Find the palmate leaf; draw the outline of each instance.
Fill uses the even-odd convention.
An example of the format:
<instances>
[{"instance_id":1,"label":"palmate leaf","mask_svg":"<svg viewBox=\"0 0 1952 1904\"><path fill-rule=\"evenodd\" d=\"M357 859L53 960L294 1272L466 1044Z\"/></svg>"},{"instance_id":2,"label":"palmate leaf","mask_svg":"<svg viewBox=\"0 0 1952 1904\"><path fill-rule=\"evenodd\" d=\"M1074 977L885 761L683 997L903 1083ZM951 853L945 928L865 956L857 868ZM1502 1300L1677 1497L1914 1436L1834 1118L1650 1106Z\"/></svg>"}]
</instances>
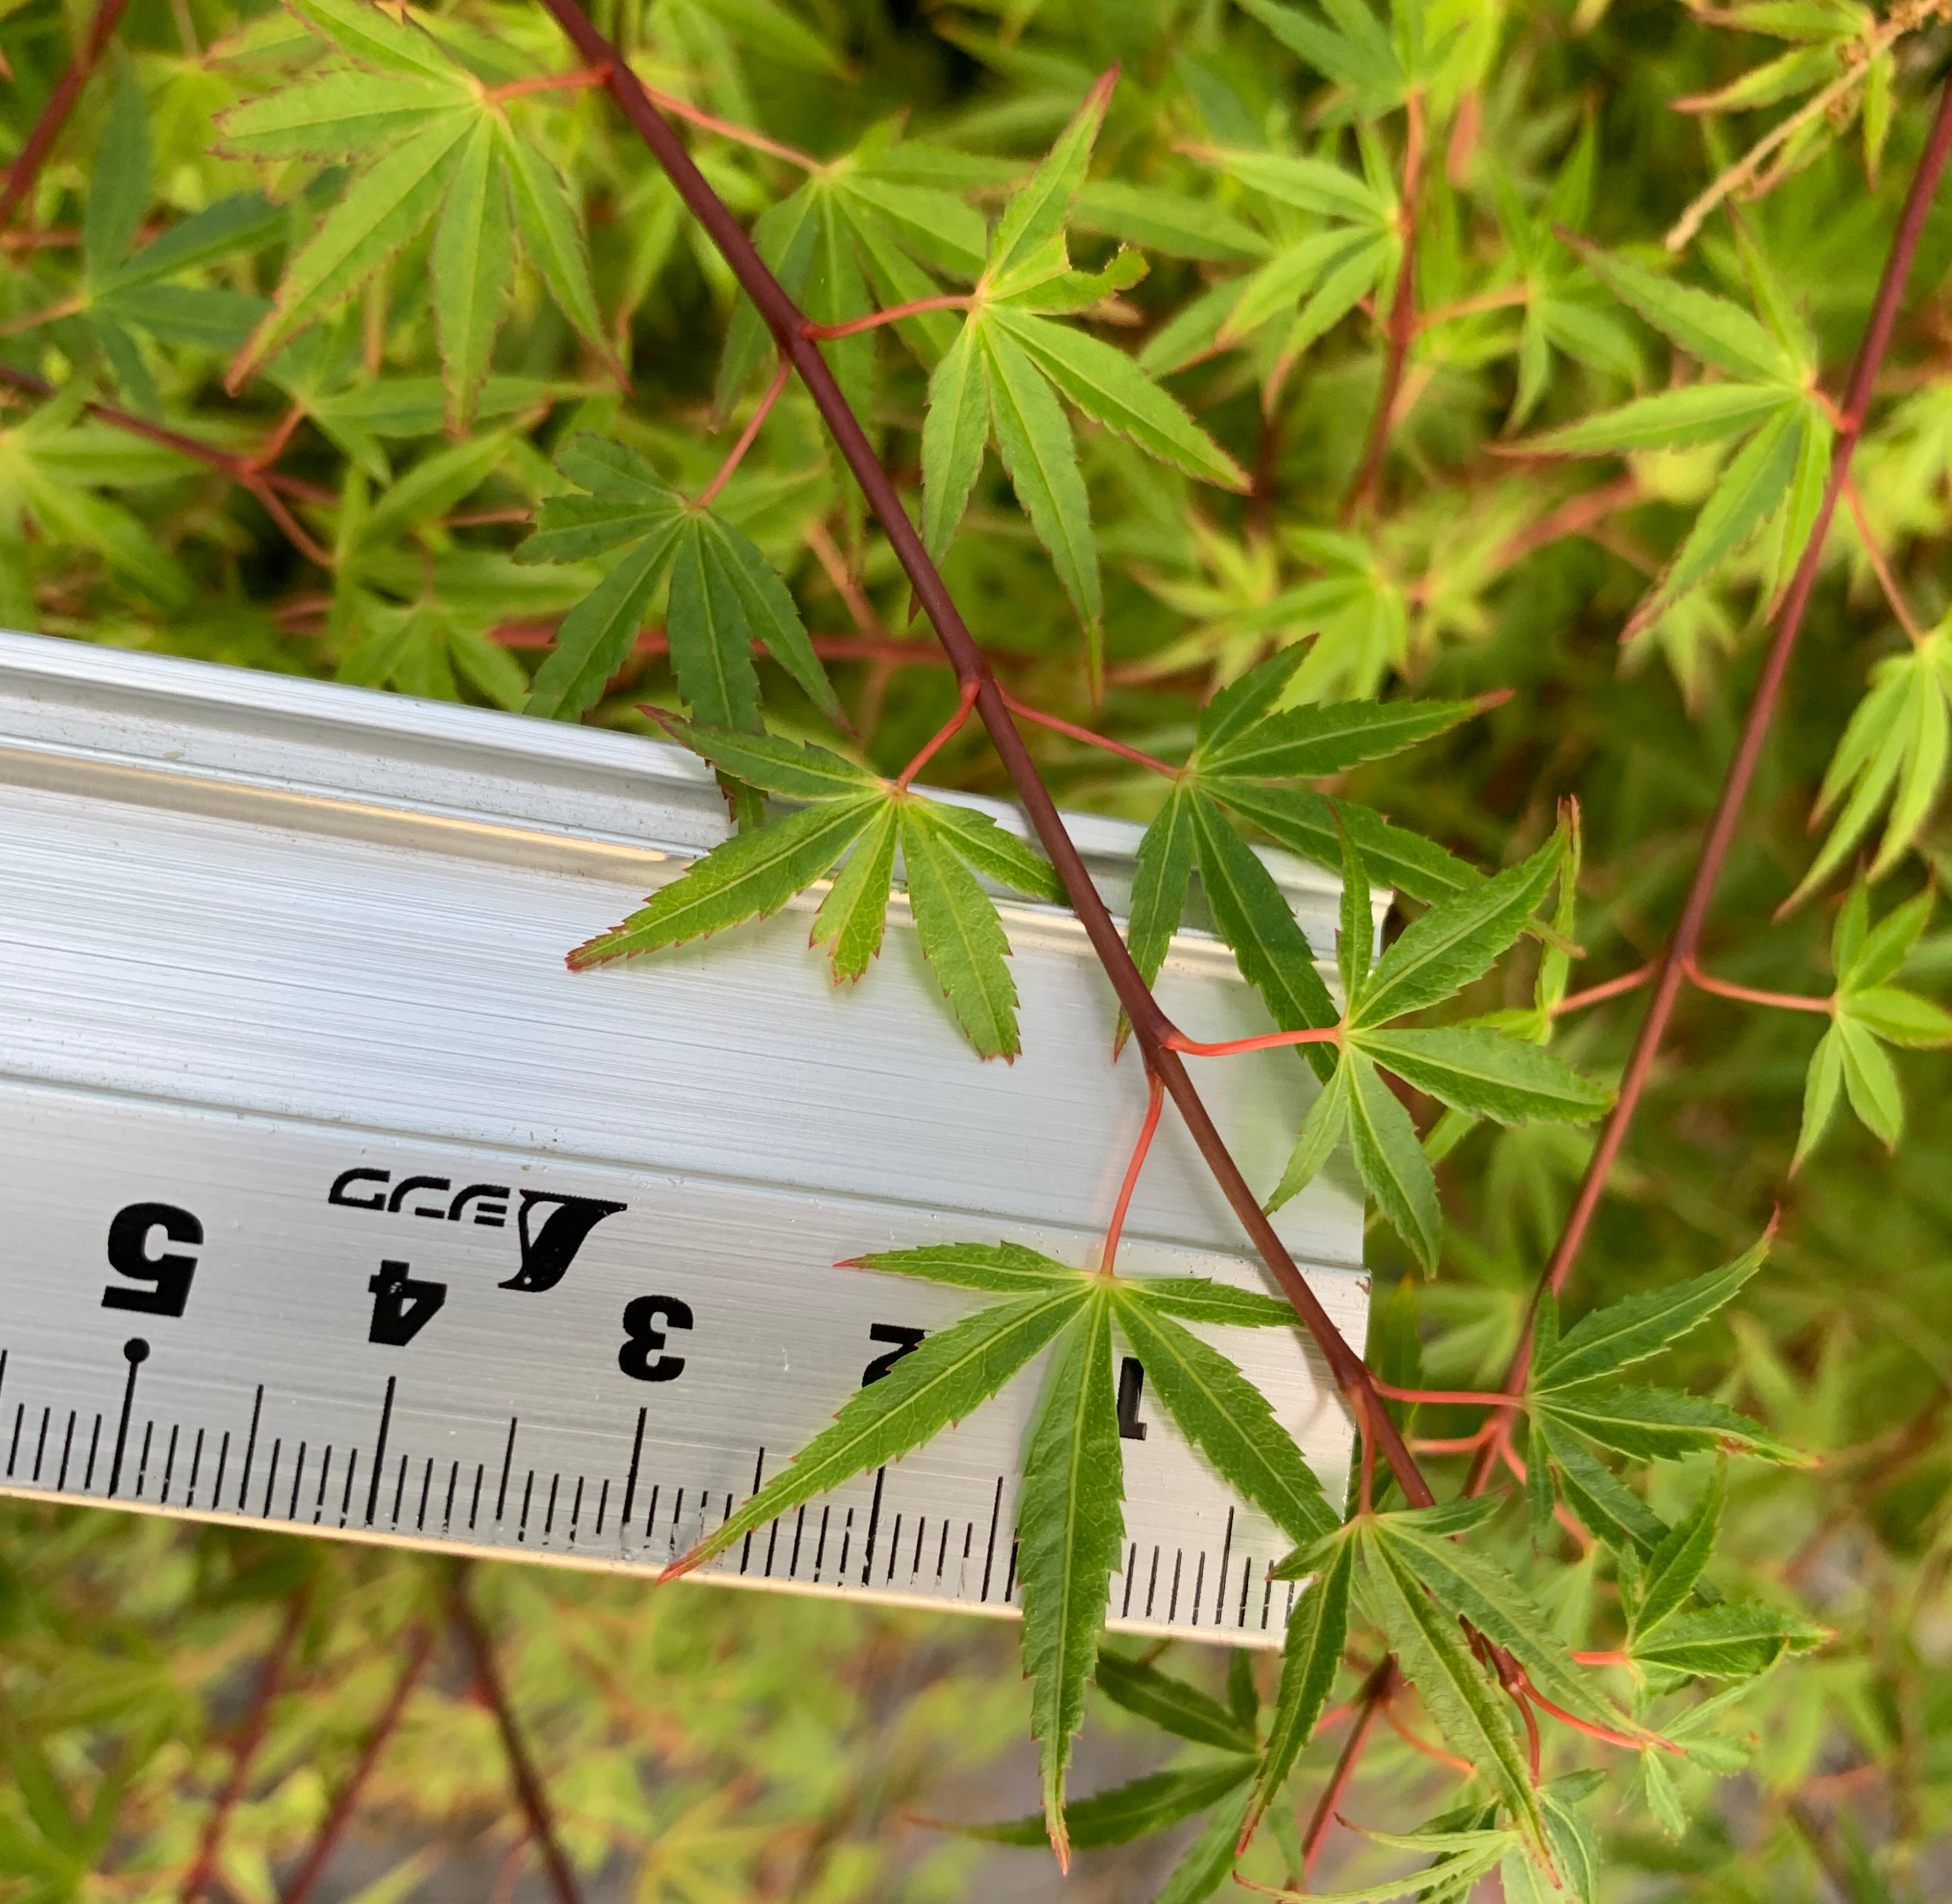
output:
<instances>
[{"instance_id":1,"label":"palmate leaf","mask_svg":"<svg viewBox=\"0 0 1952 1904\"><path fill-rule=\"evenodd\" d=\"M1021 1048L1007 937L979 874L1048 900L1059 895L1050 866L985 815L924 798L822 749L736 728L665 719L666 728L736 784L809 802L801 810L743 831L703 856L619 925L571 952L572 969L660 950L775 913L818 880L835 875L812 925L810 943L826 947L835 982L857 981L880 949L899 848L918 941L962 1030L981 1057L1012 1058ZM571 537L592 532L589 523L573 519L555 533Z\"/></svg>"},{"instance_id":2,"label":"palmate leaf","mask_svg":"<svg viewBox=\"0 0 1952 1904\"><path fill-rule=\"evenodd\" d=\"M272 305L233 365L226 382L233 391L299 333L341 306L440 215L429 264L449 424L458 430L472 420L512 272L516 239L565 317L620 384L625 380L597 307L579 217L562 176L540 147L511 127L504 105L421 28L349 0L304 0L292 10L335 52L366 70L309 72L284 89L247 100L223 116L219 136L229 155L258 161L344 160L356 168L354 177L309 239L289 258Z\"/></svg>"},{"instance_id":3,"label":"palmate leaf","mask_svg":"<svg viewBox=\"0 0 1952 1904\"><path fill-rule=\"evenodd\" d=\"M1553 1423L1555 1439L1560 1429L1569 1429L1601 1446L1639 1460L1672 1458L1691 1452L1735 1448L1786 1464L1807 1465L1807 1459L1750 1418L1716 1401L1673 1390L1594 1383L1554 1389L1534 1405Z\"/></svg>"},{"instance_id":4,"label":"palmate leaf","mask_svg":"<svg viewBox=\"0 0 1952 1904\"><path fill-rule=\"evenodd\" d=\"M1631 1655L1640 1666L1697 1677L1748 1679L1765 1671L1788 1651L1807 1649L1828 1636L1824 1630L1773 1608L1753 1602L1725 1602L1677 1613L1629 1646Z\"/></svg>"},{"instance_id":5,"label":"palmate leaf","mask_svg":"<svg viewBox=\"0 0 1952 1904\"><path fill-rule=\"evenodd\" d=\"M579 435L558 458L560 473L592 493L548 496L540 507L536 531L515 553L521 562L580 561L621 548L624 556L558 628L555 650L537 673L530 712L571 719L594 705L624 662L667 575L671 579L666 626L678 688L701 721L715 727L757 727L759 687L752 647L759 641L822 711L838 717L840 708L790 593L749 537L714 512L693 506L645 459L621 443Z\"/></svg>"},{"instance_id":6,"label":"palmate leaf","mask_svg":"<svg viewBox=\"0 0 1952 1904\"><path fill-rule=\"evenodd\" d=\"M1461 1026L1398 1031L1366 1030L1350 1034L1350 1048L1362 1051L1415 1088L1456 1109L1511 1125L1538 1120L1581 1122L1597 1116L1609 1107L1614 1094L1534 1044L1487 1029Z\"/></svg>"},{"instance_id":7,"label":"palmate leaf","mask_svg":"<svg viewBox=\"0 0 1952 1904\"><path fill-rule=\"evenodd\" d=\"M674 1577L709 1561L746 1533L863 1472L868 1472L922 1445L943 1429L969 1415L1078 1320L1091 1296L1085 1277L996 1305L933 1332L896 1361L884 1379L862 1388L843 1405L833 1425L821 1433L774 1480L740 1506L719 1528L666 1569L663 1578ZM1115 1461L1115 1399L1110 1401Z\"/></svg>"}]
</instances>

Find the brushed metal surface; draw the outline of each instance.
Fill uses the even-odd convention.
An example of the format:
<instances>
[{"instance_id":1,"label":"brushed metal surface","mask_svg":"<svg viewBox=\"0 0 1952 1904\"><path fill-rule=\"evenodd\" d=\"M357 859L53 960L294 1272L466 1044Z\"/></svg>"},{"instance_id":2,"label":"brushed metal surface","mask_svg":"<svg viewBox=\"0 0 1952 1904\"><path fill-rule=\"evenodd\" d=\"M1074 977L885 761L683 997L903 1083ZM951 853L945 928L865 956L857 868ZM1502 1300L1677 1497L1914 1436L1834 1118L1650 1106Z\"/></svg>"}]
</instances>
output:
<instances>
[{"instance_id":1,"label":"brushed metal surface","mask_svg":"<svg viewBox=\"0 0 1952 1904\"><path fill-rule=\"evenodd\" d=\"M11 1214L0 1302L0 1487L615 1565L660 1565L818 1426L887 1346L871 1330L939 1326L967 1300L833 1264L907 1242L1009 1236L1081 1263L1096 1247L1144 1106L1138 1066L1109 1061L1115 1005L1075 922L1061 909L1003 898L1026 1048L1015 1066L979 1063L959 1041L897 902L880 967L842 993L806 945L808 904L702 947L577 976L562 957L725 835L723 803L692 756L630 737L160 658L0 633L0 1174ZM720 1567L721 1575L1002 1609L1012 1601L1011 1474L1032 1392L1021 1383L940 1444L840 1492ZM1274 1636L1286 1601L1265 1579L1282 1545L1141 1402L1146 1438L1125 1442L1130 1553L1112 1598L1121 1624ZM1125 1265L1264 1283L1170 1111L1128 1226ZM1301 1062L1280 1052L1206 1066L1201 1082L1252 1182L1272 1183L1314 1085ZM1278 1226L1352 1342L1365 1326L1359 1192L1337 1167L1282 1211ZM1314 1354L1292 1331L1228 1338L1336 1493L1347 1474L1350 1429ZM1159 991L1178 1022L1210 1038L1265 1028L1226 950L1196 930L1176 940ZM105 1291L152 1292L109 1264L116 1213L145 1204L180 1213L144 1226L120 1252L194 1257L180 1316L104 1304ZM411 1341L369 1340L384 1263L446 1293ZM1329 949L1337 891L1315 868L1267 856L1314 946ZM1107 896L1122 904L1137 828L1080 816L1075 831ZM612 1204L549 1287L547 1248L522 1255L571 1198ZM665 1345L625 1369L624 1305L661 1297ZM954 794L1016 829L1013 810Z\"/></svg>"}]
</instances>

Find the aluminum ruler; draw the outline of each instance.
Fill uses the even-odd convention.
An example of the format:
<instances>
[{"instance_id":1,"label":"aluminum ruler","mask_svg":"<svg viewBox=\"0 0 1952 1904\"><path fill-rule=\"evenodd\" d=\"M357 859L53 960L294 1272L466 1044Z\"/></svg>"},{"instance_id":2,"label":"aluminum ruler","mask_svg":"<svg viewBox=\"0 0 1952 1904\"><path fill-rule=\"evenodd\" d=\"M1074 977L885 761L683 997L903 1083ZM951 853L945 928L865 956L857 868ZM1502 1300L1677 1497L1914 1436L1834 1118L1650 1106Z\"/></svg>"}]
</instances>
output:
<instances>
[{"instance_id":1,"label":"aluminum ruler","mask_svg":"<svg viewBox=\"0 0 1952 1904\"><path fill-rule=\"evenodd\" d=\"M858 988L837 992L807 942L809 904L698 947L578 976L562 957L725 835L724 805L699 762L637 737L152 656L0 633L0 1490L355 1537L649 1571L689 1546L825 1423L849 1392L969 1305L961 1294L836 1264L924 1242L1016 1240L1081 1263L1096 1248L1145 1105L1138 1064L1109 1061L1115 1004L1076 923L1062 909L1003 898L1025 1048L1014 1066L978 1063L957 1037L897 901L881 960ZM1004 1612L1015 1607L1014 1470L1035 1390L1028 1377L931 1446L834 1492L733 1548L704 1577ZM1109 1611L1122 1627L1271 1641L1292 1599L1268 1571L1287 1543L1222 1485L1152 1406L1136 1362L1121 1370L1128 1545ZM1169 1115L1128 1221L1121 1266L1267 1287L1184 1134ZM1212 1332L1262 1387L1335 1497L1348 1469L1350 1421L1300 1331ZM1200 1081L1251 1182L1272 1183L1315 1086L1289 1052L1209 1064ZM1359 1348L1367 1317L1359 1189L1332 1168L1278 1220L1337 1326ZM1176 940L1159 991L1178 1022L1213 1038L1265 1028L1225 947L1196 929ZM1080 816L1075 835L1108 898L1124 905L1137 828ZM1267 859L1317 950L1331 945L1335 882L1277 854ZM951 794L1018 828L1012 810Z\"/></svg>"}]
</instances>

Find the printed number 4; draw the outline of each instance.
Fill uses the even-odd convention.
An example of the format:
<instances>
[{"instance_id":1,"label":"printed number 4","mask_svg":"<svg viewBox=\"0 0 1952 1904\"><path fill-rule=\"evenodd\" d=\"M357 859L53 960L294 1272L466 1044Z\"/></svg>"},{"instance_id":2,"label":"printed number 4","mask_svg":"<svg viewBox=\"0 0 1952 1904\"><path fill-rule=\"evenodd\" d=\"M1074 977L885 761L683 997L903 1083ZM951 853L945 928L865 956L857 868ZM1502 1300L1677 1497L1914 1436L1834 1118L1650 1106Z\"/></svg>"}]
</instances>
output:
<instances>
[{"instance_id":1,"label":"printed number 4","mask_svg":"<svg viewBox=\"0 0 1952 1904\"><path fill-rule=\"evenodd\" d=\"M386 1260L366 1286L374 1297L368 1341L387 1345L402 1346L410 1342L446 1303L447 1285L409 1276L407 1262Z\"/></svg>"}]
</instances>

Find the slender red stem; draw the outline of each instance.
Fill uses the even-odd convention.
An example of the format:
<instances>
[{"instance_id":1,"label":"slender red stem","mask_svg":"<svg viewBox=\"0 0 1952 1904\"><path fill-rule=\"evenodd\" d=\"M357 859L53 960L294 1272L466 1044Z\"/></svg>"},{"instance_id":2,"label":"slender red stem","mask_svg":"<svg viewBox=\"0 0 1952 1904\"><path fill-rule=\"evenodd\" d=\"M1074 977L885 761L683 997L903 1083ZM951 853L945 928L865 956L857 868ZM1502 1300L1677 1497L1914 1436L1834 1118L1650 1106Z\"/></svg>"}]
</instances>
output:
<instances>
[{"instance_id":1,"label":"slender red stem","mask_svg":"<svg viewBox=\"0 0 1952 1904\"><path fill-rule=\"evenodd\" d=\"M1842 493L1869 561L1890 608L1914 645L1925 639L1925 631L1915 618L1891 568L1885 553L1871 528L1856 484L1846 474Z\"/></svg>"},{"instance_id":2,"label":"slender red stem","mask_svg":"<svg viewBox=\"0 0 1952 1904\"><path fill-rule=\"evenodd\" d=\"M1703 972L1691 957L1684 962L1685 975L1691 983L1706 992L1740 1001L1780 1008L1834 1015L1834 999L1781 993L1756 989L1716 978Z\"/></svg>"},{"instance_id":3,"label":"slender red stem","mask_svg":"<svg viewBox=\"0 0 1952 1904\"><path fill-rule=\"evenodd\" d=\"M746 453L783 391L791 374L791 365L783 358L776 374L721 466L698 499L698 507L708 509L715 499Z\"/></svg>"},{"instance_id":4,"label":"slender red stem","mask_svg":"<svg viewBox=\"0 0 1952 1904\"><path fill-rule=\"evenodd\" d=\"M1383 1712L1387 1722L1400 1739L1417 1752L1467 1777L1473 1775L1475 1769L1470 1762L1455 1755L1422 1738L1409 1727L1398 1711L1397 1701L1392 1697L1384 1701Z\"/></svg>"},{"instance_id":5,"label":"slender red stem","mask_svg":"<svg viewBox=\"0 0 1952 1904\"><path fill-rule=\"evenodd\" d=\"M968 295L950 293L931 296L834 324L821 324L809 321L803 327L803 334L815 340L829 340L849 337L915 316L937 311L968 309L973 300Z\"/></svg>"},{"instance_id":6,"label":"slender red stem","mask_svg":"<svg viewBox=\"0 0 1952 1904\"><path fill-rule=\"evenodd\" d=\"M1402 194L1398 216L1401 256L1385 330L1385 362L1361 465L1341 514L1345 524L1374 501L1378 493L1406 362L1418 330L1416 305L1416 260L1419 189L1423 156L1423 115L1421 95L1412 89L1406 98L1406 127Z\"/></svg>"},{"instance_id":7,"label":"slender red stem","mask_svg":"<svg viewBox=\"0 0 1952 1904\"><path fill-rule=\"evenodd\" d=\"M590 89L602 85L607 77L607 66L588 67L565 74L533 76L487 89L483 96L489 101L496 102L541 92Z\"/></svg>"},{"instance_id":8,"label":"slender red stem","mask_svg":"<svg viewBox=\"0 0 1952 1904\"><path fill-rule=\"evenodd\" d=\"M577 1884L561 1847L546 1792L535 1769L499 1674L491 1644L467 1597L463 1575L449 1589L448 1608L450 1622L468 1654L476 1686L496 1720L511 1781L533 1840L540 1851L556 1904L581 1904Z\"/></svg>"},{"instance_id":9,"label":"slender red stem","mask_svg":"<svg viewBox=\"0 0 1952 1904\"><path fill-rule=\"evenodd\" d=\"M815 342L804 335L805 316L760 257L746 231L703 176L643 86L574 0L542 0L587 63L613 62L607 87L721 253L799 373L962 680L973 694L999 759L1139 1041L1150 1073L1159 1077L1225 1200L1322 1354L1340 1391L1351 1400L1368 1389L1368 1372L1306 1281L1233 1157L1179 1057L1163 1041L1174 1028L1140 975L1014 720L993 670L970 634L897 490ZM1384 1417L1377 1426L1384 1452L1412 1505L1430 1505L1434 1498L1394 1425Z\"/></svg>"},{"instance_id":10,"label":"slender red stem","mask_svg":"<svg viewBox=\"0 0 1952 1904\"><path fill-rule=\"evenodd\" d=\"M718 117L672 96L645 88L631 76L638 91L659 111L753 149L780 158L812 173L821 170L824 162L805 152L738 124ZM610 89L615 95L618 89L613 80Z\"/></svg>"},{"instance_id":11,"label":"slender red stem","mask_svg":"<svg viewBox=\"0 0 1952 1904\"><path fill-rule=\"evenodd\" d=\"M1497 1431L1500 1423L1495 1417L1470 1436L1455 1438L1415 1438L1411 1443L1412 1451L1420 1455L1447 1455L1473 1451L1481 1447Z\"/></svg>"},{"instance_id":12,"label":"slender red stem","mask_svg":"<svg viewBox=\"0 0 1952 1904\"><path fill-rule=\"evenodd\" d=\"M1134 1148L1107 1231L1100 1264L1103 1273L1109 1276L1114 1269L1118 1248L1132 1198L1159 1123L1164 1101L1163 1085L1156 1076L1148 1079L1148 1104L1142 1126Z\"/></svg>"},{"instance_id":13,"label":"slender red stem","mask_svg":"<svg viewBox=\"0 0 1952 1904\"><path fill-rule=\"evenodd\" d=\"M302 1590L292 1597L263 1668L254 1695L236 1736L230 1769L201 1835L196 1855L178 1894L178 1904L198 1904L209 1887L221 1856L224 1839L267 1735L271 1708L283 1684L309 1605L309 1595Z\"/></svg>"},{"instance_id":14,"label":"slender red stem","mask_svg":"<svg viewBox=\"0 0 1952 1904\"><path fill-rule=\"evenodd\" d=\"M1342 1029L1338 1026L1261 1035L1238 1039L1209 1042L1193 1040L1177 1032L1168 1033L1164 1041L1167 1049L1188 1055L1200 1057L1226 1057L1260 1050L1302 1044L1339 1043Z\"/></svg>"},{"instance_id":15,"label":"slender red stem","mask_svg":"<svg viewBox=\"0 0 1952 1904\"><path fill-rule=\"evenodd\" d=\"M1656 1733L1635 1736L1625 1734L1569 1713L1539 1692L1528 1680L1523 1687L1525 1703L1534 1706L1572 1729L1602 1743L1622 1749L1639 1752L1651 1743L1681 1756L1681 1749Z\"/></svg>"},{"instance_id":16,"label":"slender red stem","mask_svg":"<svg viewBox=\"0 0 1952 1904\"><path fill-rule=\"evenodd\" d=\"M975 705L978 691L977 684L965 681L961 690L956 710L923 745L898 776L893 784L897 791L905 791L922 767L943 746L965 725Z\"/></svg>"},{"instance_id":17,"label":"slender red stem","mask_svg":"<svg viewBox=\"0 0 1952 1904\"><path fill-rule=\"evenodd\" d=\"M40 171L126 9L128 0L101 0L86 35L54 87L21 149L0 184L0 226L7 224L31 190Z\"/></svg>"},{"instance_id":18,"label":"slender red stem","mask_svg":"<svg viewBox=\"0 0 1952 1904\"><path fill-rule=\"evenodd\" d=\"M1654 975L1658 965L1651 963L1578 993L1569 994L1553 1007L1550 1015L1556 1017L1581 1010L1639 988Z\"/></svg>"},{"instance_id":19,"label":"slender red stem","mask_svg":"<svg viewBox=\"0 0 1952 1904\"><path fill-rule=\"evenodd\" d=\"M1359 1696L1361 1703L1356 1721L1309 1823L1303 1839L1303 1870L1304 1882L1309 1879L1330 1826L1340 1808L1379 1712L1390 1696L1396 1671L1394 1659L1387 1656L1372 1671Z\"/></svg>"},{"instance_id":20,"label":"slender red stem","mask_svg":"<svg viewBox=\"0 0 1952 1904\"><path fill-rule=\"evenodd\" d=\"M1404 1388L1372 1376L1372 1383L1378 1392L1390 1398L1409 1402L1481 1406L1494 1408L1509 1409L1519 1405L1519 1398L1501 1392Z\"/></svg>"},{"instance_id":21,"label":"slender red stem","mask_svg":"<svg viewBox=\"0 0 1952 1904\"><path fill-rule=\"evenodd\" d=\"M1647 1085L1691 963L1696 955L1706 916L1766 738L1808 605L1828 534L1869 406L1939 179L1952 150L1952 82L1942 87L1937 111L1910 186L1849 380L1825 493L1793 578L1778 612L1776 629L1737 748L1728 769L1673 937L1662 960L1654 991L1621 1082L1617 1099L1594 1149L1557 1245L1534 1294L1534 1305L1545 1291L1559 1293L1575 1264ZM1522 1391L1528 1372L1532 1331L1523 1329L1503 1386L1511 1393ZM1466 1486L1470 1494L1481 1492L1496 1464L1495 1443L1481 1451Z\"/></svg>"},{"instance_id":22,"label":"slender red stem","mask_svg":"<svg viewBox=\"0 0 1952 1904\"><path fill-rule=\"evenodd\" d=\"M367 1737L355 1766L336 1793L299 1869L280 1893L280 1904L305 1904L319 1877L323 1874L353 1816L361 1795L386 1745L399 1727L410 1699L424 1672L433 1652L433 1633L424 1627L415 1633L388 1702Z\"/></svg>"},{"instance_id":23,"label":"slender red stem","mask_svg":"<svg viewBox=\"0 0 1952 1904\"><path fill-rule=\"evenodd\" d=\"M1006 691L1003 698L1013 715L1116 756L1167 778L1178 779L1184 770L1125 744L1031 706Z\"/></svg>"}]
</instances>

